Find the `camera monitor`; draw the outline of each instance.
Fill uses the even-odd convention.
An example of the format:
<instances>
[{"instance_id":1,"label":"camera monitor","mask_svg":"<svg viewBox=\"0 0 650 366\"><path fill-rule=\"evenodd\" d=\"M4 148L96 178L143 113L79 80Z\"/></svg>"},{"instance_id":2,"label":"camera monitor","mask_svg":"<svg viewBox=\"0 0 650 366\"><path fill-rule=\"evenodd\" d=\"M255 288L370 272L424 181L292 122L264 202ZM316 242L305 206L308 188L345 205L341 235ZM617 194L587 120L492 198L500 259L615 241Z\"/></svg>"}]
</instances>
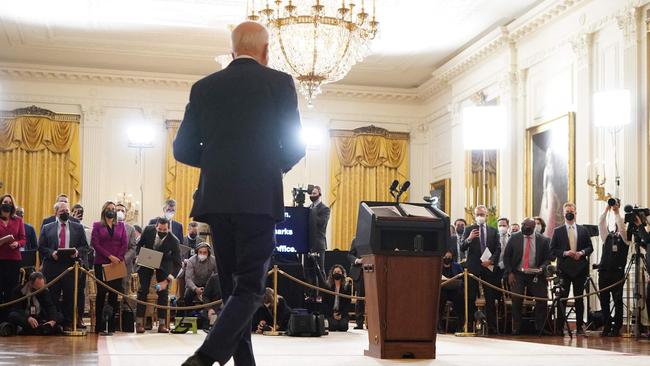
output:
<instances>
[{"instance_id":1,"label":"camera monitor","mask_svg":"<svg viewBox=\"0 0 650 366\"><path fill-rule=\"evenodd\" d=\"M309 218L310 210L305 207L285 207L285 219L283 222L276 224L275 235L276 242L275 249L277 253L296 254L304 254L309 252Z\"/></svg>"}]
</instances>

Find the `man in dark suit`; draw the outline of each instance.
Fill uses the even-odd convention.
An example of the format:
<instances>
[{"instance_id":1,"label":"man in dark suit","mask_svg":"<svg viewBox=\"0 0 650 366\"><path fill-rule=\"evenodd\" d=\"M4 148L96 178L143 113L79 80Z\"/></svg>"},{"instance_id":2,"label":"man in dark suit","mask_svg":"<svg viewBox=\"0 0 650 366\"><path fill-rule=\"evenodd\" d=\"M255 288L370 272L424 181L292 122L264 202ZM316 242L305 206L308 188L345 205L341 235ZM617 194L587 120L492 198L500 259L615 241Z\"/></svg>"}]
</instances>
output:
<instances>
[{"instance_id":1,"label":"man in dark suit","mask_svg":"<svg viewBox=\"0 0 650 366\"><path fill-rule=\"evenodd\" d=\"M350 249L348 253L348 258L350 262L350 276L354 282L354 288L356 291L356 296L365 297L365 291L363 273L363 263L361 257L362 253L360 253L356 243L356 239L353 239ZM365 301L361 300L357 300L355 304L355 313L356 325L355 329L363 329L365 318Z\"/></svg>"},{"instance_id":2,"label":"man in dark suit","mask_svg":"<svg viewBox=\"0 0 650 366\"><path fill-rule=\"evenodd\" d=\"M26 241L25 245L24 250L38 250L38 244L34 227L28 223L24 222ZM16 207L16 215L24 219L24 209L21 207Z\"/></svg>"},{"instance_id":3,"label":"man in dark suit","mask_svg":"<svg viewBox=\"0 0 650 366\"><path fill-rule=\"evenodd\" d=\"M453 227L453 232L451 233L450 240L448 247L452 252L454 262L461 263L466 260L466 253L460 249L462 247L463 237L464 231L467 223L463 218L459 218L455 220Z\"/></svg>"},{"instance_id":4,"label":"man in dark suit","mask_svg":"<svg viewBox=\"0 0 650 366\"><path fill-rule=\"evenodd\" d=\"M55 205L56 214L56 221L45 225L41 231L38 246L40 255L43 261L43 273L47 281L50 282L81 258L87 258L87 253L89 249L85 231L82 225L71 221L68 203L60 202ZM70 272L50 288L51 294L55 304L64 317L63 330L70 330L73 324L74 284L74 272ZM80 272L79 276L77 304L77 326L82 327L82 321L84 302L85 275ZM59 254L60 249L75 249L72 255ZM58 300L61 296L63 292L63 301L60 305Z\"/></svg>"},{"instance_id":5,"label":"man in dark suit","mask_svg":"<svg viewBox=\"0 0 650 366\"><path fill-rule=\"evenodd\" d=\"M55 214L49 217L43 219L40 230L42 231L44 226L50 223L55 222L57 217L56 215L56 211L55 210ZM61 202L63 202L69 204L69 199L67 195L65 194L60 194L57 197L55 204ZM80 221L74 217L70 215L70 220L71 222L80 223Z\"/></svg>"},{"instance_id":6,"label":"man in dark suit","mask_svg":"<svg viewBox=\"0 0 650 366\"><path fill-rule=\"evenodd\" d=\"M467 267L470 273L495 286L500 286L500 277L498 273L498 264L501 249L499 243L497 230L487 225L487 207L480 205L474 209L476 224L465 228L461 251L467 251ZM487 286L483 286L486 303L486 315L489 333L496 333L496 309L495 302L500 294L495 290ZM468 284L468 308L470 316L475 313L476 308L475 301L479 293L479 287L477 281L471 279ZM484 260L480 259L488 249L491 256Z\"/></svg>"},{"instance_id":7,"label":"man in dark suit","mask_svg":"<svg viewBox=\"0 0 650 366\"><path fill-rule=\"evenodd\" d=\"M195 220L208 223L214 236L214 244L225 305L217 322L198 351L183 365L209 365L215 362L224 364L233 356L236 365L255 365L250 335L251 320L262 300L265 290L265 279L274 247L273 243L275 224L284 219L284 205L282 175L290 170L305 154L305 148L298 137L301 128L296 93L292 78L288 75L268 68L268 31L258 23L244 22L232 31L233 54L235 58L228 67L199 81L193 86L184 118L174 142L174 156L178 161L202 169L191 215Z\"/></svg>"},{"instance_id":8,"label":"man in dark suit","mask_svg":"<svg viewBox=\"0 0 650 366\"><path fill-rule=\"evenodd\" d=\"M137 296L138 300L145 301L149 292L152 277L155 275L157 286L156 290L158 295L157 302L158 305L167 305L168 299L168 287L176 274L175 269L181 266L179 240L169 230L169 222L164 216L157 219L155 226L151 224L145 228L141 237L137 245L136 253L138 256L142 247L164 253L159 268L153 269L142 266L137 270L140 286ZM136 313L137 319L136 333L144 333L144 318L146 307L138 303ZM157 310L159 322L158 333L168 333L169 331L165 323L166 315L166 311L160 308Z\"/></svg>"},{"instance_id":9,"label":"man in dark suit","mask_svg":"<svg viewBox=\"0 0 650 366\"><path fill-rule=\"evenodd\" d=\"M330 216L330 209L321 201L322 195L320 186L314 186L309 196L312 203L310 206L309 225L309 248L310 260L305 267L305 277L311 285L322 287L325 276L325 252L327 248L326 233L328 223ZM317 296L318 292L313 292L311 296Z\"/></svg>"},{"instance_id":10,"label":"man in dark suit","mask_svg":"<svg viewBox=\"0 0 650 366\"><path fill-rule=\"evenodd\" d=\"M521 295L525 293L530 296L547 298L548 294L547 285L543 269L550 264L551 258L549 239L535 231L535 220L528 218L522 222L521 231L513 234L506 246L503 258L504 269L507 274L511 291ZM513 335L519 335L521 330L521 322L523 298L512 295L512 307ZM547 301L535 300L535 328L538 333L545 333L544 329Z\"/></svg>"},{"instance_id":11,"label":"man in dark suit","mask_svg":"<svg viewBox=\"0 0 650 366\"><path fill-rule=\"evenodd\" d=\"M170 228L170 232L182 243L184 236L184 229L182 223L174 220L173 219L176 213L176 201L173 199L168 199L163 206L163 215L169 222ZM158 218L154 218L149 221L148 225L155 225Z\"/></svg>"},{"instance_id":12,"label":"man in dark suit","mask_svg":"<svg viewBox=\"0 0 650 366\"><path fill-rule=\"evenodd\" d=\"M582 226L576 224L576 206L572 203L568 202L563 205L565 221L565 224L555 228L551 242L551 251L553 256L557 258L558 269L563 286L562 298L569 296L570 286L573 286L573 295L578 296L582 295L584 291L584 287L589 269L589 262L588 257L593 251L592 243L588 231ZM576 323L576 334L585 336L585 331L583 328L584 316L584 305L583 298L575 299ZM558 320L563 322L563 317ZM565 315L561 313L561 318Z\"/></svg>"}]
</instances>

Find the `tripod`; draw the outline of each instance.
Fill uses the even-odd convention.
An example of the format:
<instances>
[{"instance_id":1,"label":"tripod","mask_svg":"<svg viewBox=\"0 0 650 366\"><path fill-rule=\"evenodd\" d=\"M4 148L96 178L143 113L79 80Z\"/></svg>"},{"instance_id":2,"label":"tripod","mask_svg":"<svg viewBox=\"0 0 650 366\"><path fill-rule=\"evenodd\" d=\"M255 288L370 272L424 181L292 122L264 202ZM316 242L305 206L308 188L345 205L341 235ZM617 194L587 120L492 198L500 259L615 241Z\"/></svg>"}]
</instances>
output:
<instances>
[{"instance_id":1,"label":"tripod","mask_svg":"<svg viewBox=\"0 0 650 366\"><path fill-rule=\"evenodd\" d=\"M562 289L562 283L560 278L557 284L554 284L551 291L553 295L553 299L551 304L551 308L547 312L544 322L544 324L547 324L550 314L561 314L554 319L563 318L562 327L559 331L561 335L565 326L571 339L572 339L572 334L569 325L567 317L565 313L565 304L561 301ZM553 323L553 335L557 335L557 328L556 330L557 323L555 320ZM543 336L544 328L543 326L540 332L539 331L539 336Z\"/></svg>"},{"instance_id":2,"label":"tripod","mask_svg":"<svg viewBox=\"0 0 650 366\"><path fill-rule=\"evenodd\" d=\"M635 250L625 272L625 276L627 277L633 265L635 269L635 277L633 295L633 314L635 320L634 331L633 333L635 338L639 338L641 334L641 312L644 307L643 298L641 294L641 285L642 267L647 272L647 264L640 252L640 241L635 234ZM628 317L629 315L629 306L627 306L628 310ZM629 297L628 302L629 304Z\"/></svg>"},{"instance_id":3,"label":"tripod","mask_svg":"<svg viewBox=\"0 0 650 366\"><path fill-rule=\"evenodd\" d=\"M589 293L591 288L592 285L594 289L594 290L598 291L598 287L594 281L590 274L588 274L584 284L585 293ZM590 304L590 300L591 296L587 296L586 299L587 318L587 322L586 329L590 329L593 322L592 316L590 311L591 307Z\"/></svg>"}]
</instances>

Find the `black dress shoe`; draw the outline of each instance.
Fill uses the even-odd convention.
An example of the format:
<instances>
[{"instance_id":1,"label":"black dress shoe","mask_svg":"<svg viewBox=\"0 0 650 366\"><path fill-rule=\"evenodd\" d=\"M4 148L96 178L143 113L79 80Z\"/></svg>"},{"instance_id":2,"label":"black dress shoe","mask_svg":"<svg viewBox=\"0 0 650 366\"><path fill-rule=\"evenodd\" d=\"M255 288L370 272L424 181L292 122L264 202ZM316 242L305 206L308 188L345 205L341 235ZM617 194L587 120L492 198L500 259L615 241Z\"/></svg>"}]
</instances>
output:
<instances>
[{"instance_id":1,"label":"black dress shoe","mask_svg":"<svg viewBox=\"0 0 650 366\"><path fill-rule=\"evenodd\" d=\"M209 360L208 359L197 352L188 358L181 366L210 366L214 364L214 362Z\"/></svg>"}]
</instances>

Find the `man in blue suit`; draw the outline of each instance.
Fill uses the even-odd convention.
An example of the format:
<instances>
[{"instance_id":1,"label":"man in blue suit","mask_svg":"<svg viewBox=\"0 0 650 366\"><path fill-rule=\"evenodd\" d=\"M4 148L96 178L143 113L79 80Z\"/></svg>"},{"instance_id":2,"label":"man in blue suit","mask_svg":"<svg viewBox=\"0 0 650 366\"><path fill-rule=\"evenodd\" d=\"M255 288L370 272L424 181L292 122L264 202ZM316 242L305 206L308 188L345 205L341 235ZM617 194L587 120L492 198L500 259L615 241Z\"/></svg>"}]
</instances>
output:
<instances>
[{"instance_id":1,"label":"man in blue suit","mask_svg":"<svg viewBox=\"0 0 650 366\"><path fill-rule=\"evenodd\" d=\"M33 226L25 222L24 223L26 241L25 245L24 250L34 250L38 249L38 245L35 230ZM24 209L21 207L16 207L16 215L24 219Z\"/></svg>"},{"instance_id":2,"label":"man in blue suit","mask_svg":"<svg viewBox=\"0 0 650 366\"><path fill-rule=\"evenodd\" d=\"M45 225L41 231L38 246L39 252L43 262L43 273L48 283L73 265L75 261L81 258L87 258L86 254L89 249L85 231L81 224L71 221L68 203L58 202L55 206L56 218L54 222ZM64 316L63 326L65 331L73 328L74 286L74 272L68 272L61 280L50 287L50 292L57 307ZM85 275L79 274L78 308L77 327L83 327L82 319L84 304ZM63 254L60 249L74 249L72 255ZM59 303L60 296L63 292L63 302Z\"/></svg>"},{"instance_id":3,"label":"man in blue suit","mask_svg":"<svg viewBox=\"0 0 650 366\"><path fill-rule=\"evenodd\" d=\"M193 85L184 117L173 146L174 156L180 162L200 168L200 177L191 215L195 220L208 223L213 234L219 275L225 305L218 319L200 349L182 365L210 365L216 362L223 365L232 357L237 366L255 365L251 341L251 321L264 296L266 275L273 250L275 224L284 220L283 177L305 154L305 148L299 137L301 126L294 83L290 75L267 68L268 58L268 32L260 23L244 22L232 31L233 61L227 68L202 79Z\"/></svg>"},{"instance_id":4,"label":"man in blue suit","mask_svg":"<svg viewBox=\"0 0 650 366\"><path fill-rule=\"evenodd\" d=\"M589 269L589 263L588 256L593 252L593 248L590 235L584 227L576 224L576 205L570 202L566 202L563 207L564 211L565 223L555 228L551 242L551 253L557 260L558 269L563 286L562 298L568 297L571 286L573 286L573 295L578 296L582 295L584 291L584 287ZM584 317L584 305L583 298L575 299L576 323L576 335L584 336L586 331L583 329ZM563 322L563 318L558 320Z\"/></svg>"}]
</instances>

